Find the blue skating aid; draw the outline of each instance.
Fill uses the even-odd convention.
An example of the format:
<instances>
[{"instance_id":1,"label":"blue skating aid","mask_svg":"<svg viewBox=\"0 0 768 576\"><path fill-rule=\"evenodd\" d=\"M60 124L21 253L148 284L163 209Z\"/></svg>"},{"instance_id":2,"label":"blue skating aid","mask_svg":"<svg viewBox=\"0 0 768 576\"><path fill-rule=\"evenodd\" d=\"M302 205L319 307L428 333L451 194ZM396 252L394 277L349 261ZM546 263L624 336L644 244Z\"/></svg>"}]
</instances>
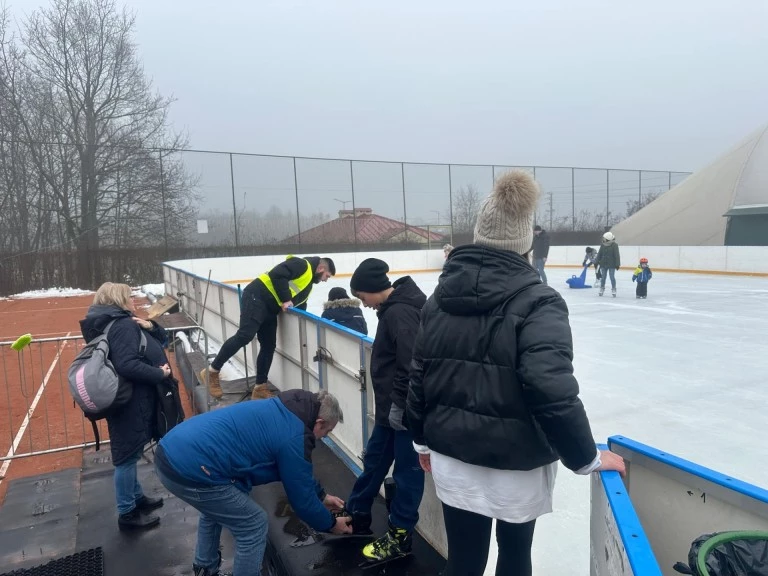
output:
<instances>
[{"instance_id":1,"label":"blue skating aid","mask_svg":"<svg viewBox=\"0 0 768 576\"><path fill-rule=\"evenodd\" d=\"M574 275L566 281L570 288L575 289L592 288L592 285L586 285L586 278L588 267L589 266L585 266L580 276L576 276Z\"/></svg>"}]
</instances>

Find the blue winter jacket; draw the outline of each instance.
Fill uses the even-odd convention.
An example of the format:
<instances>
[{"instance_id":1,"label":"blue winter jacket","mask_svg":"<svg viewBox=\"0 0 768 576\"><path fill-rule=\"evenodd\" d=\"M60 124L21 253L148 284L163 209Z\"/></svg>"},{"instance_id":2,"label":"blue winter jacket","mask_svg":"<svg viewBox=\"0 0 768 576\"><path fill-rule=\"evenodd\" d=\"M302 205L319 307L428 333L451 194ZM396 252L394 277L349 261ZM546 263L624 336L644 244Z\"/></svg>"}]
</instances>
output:
<instances>
[{"instance_id":1,"label":"blue winter jacket","mask_svg":"<svg viewBox=\"0 0 768 576\"><path fill-rule=\"evenodd\" d=\"M316 440L312 431L320 406L316 394L301 390L289 390L272 399L246 402L198 415L174 427L160 442L165 459L179 476L192 482L207 485L232 484L245 492L250 492L252 487L278 481L282 482L289 502L299 517L316 530L329 531L336 523L322 501L325 493L313 477L311 455Z\"/></svg>"},{"instance_id":2,"label":"blue winter jacket","mask_svg":"<svg viewBox=\"0 0 768 576\"><path fill-rule=\"evenodd\" d=\"M644 268L638 266L635 270L632 279L640 283L647 283L652 277L652 272L649 266Z\"/></svg>"}]
</instances>

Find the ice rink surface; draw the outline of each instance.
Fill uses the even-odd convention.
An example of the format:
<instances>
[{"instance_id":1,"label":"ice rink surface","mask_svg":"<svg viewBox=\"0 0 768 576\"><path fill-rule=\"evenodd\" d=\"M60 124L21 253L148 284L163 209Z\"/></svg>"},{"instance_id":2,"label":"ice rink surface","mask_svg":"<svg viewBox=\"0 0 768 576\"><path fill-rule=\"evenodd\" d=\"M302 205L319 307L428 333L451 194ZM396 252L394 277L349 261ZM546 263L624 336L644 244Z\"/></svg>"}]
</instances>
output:
<instances>
[{"instance_id":1,"label":"ice rink surface","mask_svg":"<svg viewBox=\"0 0 768 576\"><path fill-rule=\"evenodd\" d=\"M629 266L617 273L618 297L598 296L597 289L570 290L565 282L576 270L548 269L549 284L561 293L568 304L574 343L574 369L596 441L604 442L609 435L623 435L752 483L768 486L768 444L766 437L768 394L768 279L655 272L649 286L647 300L636 300ZM534 575L589 575L589 478L577 476L561 466L556 483L554 513L539 519L534 540ZM320 316L329 289L337 285L349 289L347 277L315 286L307 310ZM413 274L418 285L429 296L437 285L438 273ZM376 316L372 310L364 310L371 337L375 336ZM491 551L486 574L495 573L495 545ZM594 283L594 274L590 271L588 282Z\"/></svg>"}]
</instances>

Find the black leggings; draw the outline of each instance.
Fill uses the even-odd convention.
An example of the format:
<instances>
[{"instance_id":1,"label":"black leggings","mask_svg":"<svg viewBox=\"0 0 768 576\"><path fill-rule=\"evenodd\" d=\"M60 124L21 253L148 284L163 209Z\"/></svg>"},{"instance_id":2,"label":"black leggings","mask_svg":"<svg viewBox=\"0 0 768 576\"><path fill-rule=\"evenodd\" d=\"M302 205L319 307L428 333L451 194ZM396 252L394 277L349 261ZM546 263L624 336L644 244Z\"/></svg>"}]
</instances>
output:
<instances>
[{"instance_id":1,"label":"black leggings","mask_svg":"<svg viewBox=\"0 0 768 576\"><path fill-rule=\"evenodd\" d=\"M242 348L246 346L257 336L260 346L258 355L256 359L256 383L266 383L276 347L277 325L277 313L270 310L271 303L266 303L265 298L272 298L271 294L260 294L256 291L247 289L243 292L240 316L240 324L236 333L225 341L210 367L220 371L224 364Z\"/></svg>"},{"instance_id":2,"label":"black leggings","mask_svg":"<svg viewBox=\"0 0 768 576\"><path fill-rule=\"evenodd\" d=\"M442 504L448 545L448 562L444 576L482 576L487 563L492 524L491 518ZM498 557L495 576L532 576L531 551L535 524L534 520L523 524L513 524L497 520L496 535L498 546Z\"/></svg>"}]
</instances>

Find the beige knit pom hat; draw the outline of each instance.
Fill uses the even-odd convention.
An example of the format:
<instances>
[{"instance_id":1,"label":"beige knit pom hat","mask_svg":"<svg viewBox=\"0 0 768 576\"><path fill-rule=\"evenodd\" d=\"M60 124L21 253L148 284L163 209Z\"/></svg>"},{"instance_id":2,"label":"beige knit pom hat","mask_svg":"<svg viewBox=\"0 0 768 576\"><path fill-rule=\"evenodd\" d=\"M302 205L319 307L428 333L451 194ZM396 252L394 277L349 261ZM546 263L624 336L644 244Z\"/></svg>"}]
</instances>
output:
<instances>
[{"instance_id":1,"label":"beige knit pom hat","mask_svg":"<svg viewBox=\"0 0 768 576\"><path fill-rule=\"evenodd\" d=\"M530 251L533 243L533 225L534 215L539 195L539 188L529 172L514 170L504 174L497 179L493 190L483 202L479 210L474 231L474 244L515 252L522 255Z\"/></svg>"}]
</instances>

